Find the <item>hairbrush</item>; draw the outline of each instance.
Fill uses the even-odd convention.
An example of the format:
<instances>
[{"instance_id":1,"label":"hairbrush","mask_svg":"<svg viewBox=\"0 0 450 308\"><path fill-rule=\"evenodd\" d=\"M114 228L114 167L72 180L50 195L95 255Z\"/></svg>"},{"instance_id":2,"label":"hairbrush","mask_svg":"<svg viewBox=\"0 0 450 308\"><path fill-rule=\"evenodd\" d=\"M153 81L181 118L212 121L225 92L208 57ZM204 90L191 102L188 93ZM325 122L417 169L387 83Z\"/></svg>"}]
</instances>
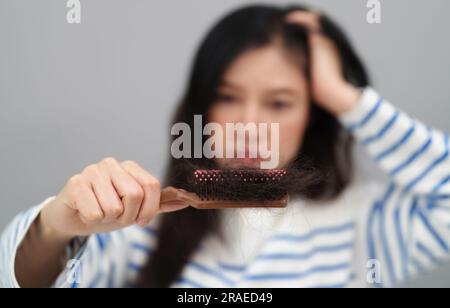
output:
<instances>
[{"instance_id":1,"label":"hairbrush","mask_svg":"<svg viewBox=\"0 0 450 308\"><path fill-rule=\"evenodd\" d=\"M162 190L161 195L160 204L162 205L174 202L182 202L198 209L250 208L283 208L287 206L289 199L287 192L282 184L287 174L286 170L266 170L252 169L248 170L232 169L227 170L197 170L193 172L192 178L188 184L189 190L180 189L172 187L168 187Z\"/></svg>"}]
</instances>

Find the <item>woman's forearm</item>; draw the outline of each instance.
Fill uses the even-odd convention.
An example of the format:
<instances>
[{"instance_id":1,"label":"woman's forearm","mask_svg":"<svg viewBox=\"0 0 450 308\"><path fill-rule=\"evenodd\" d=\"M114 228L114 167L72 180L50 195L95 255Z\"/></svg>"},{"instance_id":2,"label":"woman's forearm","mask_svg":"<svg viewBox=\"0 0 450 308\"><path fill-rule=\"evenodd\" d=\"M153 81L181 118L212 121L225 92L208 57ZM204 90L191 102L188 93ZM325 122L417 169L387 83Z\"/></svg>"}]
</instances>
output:
<instances>
[{"instance_id":1,"label":"woman's forearm","mask_svg":"<svg viewBox=\"0 0 450 308\"><path fill-rule=\"evenodd\" d=\"M63 269L64 265L65 250L71 238L66 236L62 236L44 226L41 222L41 215L39 215L31 226L19 248L15 260L15 269L17 281L21 287L50 287L54 282Z\"/></svg>"}]
</instances>

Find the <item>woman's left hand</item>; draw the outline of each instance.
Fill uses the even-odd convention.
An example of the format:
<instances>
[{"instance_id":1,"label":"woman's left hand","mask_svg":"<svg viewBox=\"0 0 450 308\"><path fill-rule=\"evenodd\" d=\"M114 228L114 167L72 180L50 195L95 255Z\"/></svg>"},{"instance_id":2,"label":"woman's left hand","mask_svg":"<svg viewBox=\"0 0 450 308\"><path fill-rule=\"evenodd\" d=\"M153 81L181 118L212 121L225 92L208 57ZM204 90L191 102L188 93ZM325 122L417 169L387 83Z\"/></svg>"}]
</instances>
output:
<instances>
[{"instance_id":1,"label":"woman's left hand","mask_svg":"<svg viewBox=\"0 0 450 308\"><path fill-rule=\"evenodd\" d=\"M319 13L304 11L297 11L289 14L286 18L286 22L300 25L309 29L309 42L311 50L311 94L313 99L324 109L337 116L352 109L358 102L360 95L358 90L344 79L338 51L333 41L321 34Z\"/></svg>"}]
</instances>

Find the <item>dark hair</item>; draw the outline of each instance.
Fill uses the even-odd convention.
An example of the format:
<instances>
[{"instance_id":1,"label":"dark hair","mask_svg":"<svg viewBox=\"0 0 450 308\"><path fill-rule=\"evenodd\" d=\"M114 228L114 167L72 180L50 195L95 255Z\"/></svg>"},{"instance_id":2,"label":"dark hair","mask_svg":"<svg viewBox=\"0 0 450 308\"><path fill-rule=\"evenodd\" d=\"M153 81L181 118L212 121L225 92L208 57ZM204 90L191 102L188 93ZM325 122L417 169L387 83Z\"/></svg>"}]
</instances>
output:
<instances>
[{"instance_id":1,"label":"dark hair","mask_svg":"<svg viewBox=\"0 0 450 308\"><path fill-rule=\"evenodd\" d=\"M309 50L306 29L296 25L286 24L284 20L287 13L298 10L308 10L304 7L295 6L284 8L261 5L256 5L240 9L226 16L210 31L197 53L186 92L176 113L173 123L184 122L193 126L194 114L206 115L215 98L216 92L225 71L236 58L249 49L260 47L270 44L274 38L280 38L288 48L301 54L308 60ZM215 210L200 211L190 208L181 211L163 215L159 230L159 243L146 266L141 273L139 287L166 287L171 285L180 275L184 267L203 239L207 236L220 231L219 211ZM306 132L300 155L308 160L314 168L321 171L325 176L300 192L302 196L311 200L337 197L350 183L352 176L352 137L333 116L313 103L310 116L310 124ZM337 46L346 80L358 87L366 87L369 83L365 69L346 37L339 27L324 15L320 20L323 34L331 39ZM183 160L176 160L172 158L169 162L165 184L183 188L186 184L186 175L179 166L188 163ZM199 160L194 163L207 168L215 163L205 160ZM304 69L308 78L309 70L307 63Z\"/></svg>"}]
</instances>

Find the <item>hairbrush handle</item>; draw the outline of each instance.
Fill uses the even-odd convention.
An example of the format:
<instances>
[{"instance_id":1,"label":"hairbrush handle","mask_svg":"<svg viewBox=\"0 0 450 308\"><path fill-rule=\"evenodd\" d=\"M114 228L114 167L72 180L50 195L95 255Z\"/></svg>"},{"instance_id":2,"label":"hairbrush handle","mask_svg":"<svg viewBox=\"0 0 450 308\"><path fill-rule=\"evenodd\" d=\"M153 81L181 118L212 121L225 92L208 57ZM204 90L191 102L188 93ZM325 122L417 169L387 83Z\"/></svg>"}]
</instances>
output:
<instances>
[{"instance_id":1,"label":"hairbrush handle","mask_svg":"<svg viewBox=\"0 0 450 308\"><path fill-rule=\"evenodd\" d=\"M202 200L197 194L189 192L185 190L179 189L172 187L166 187L161 191L160 202L160 208L164 208L164 206L173 203L185 203L195 208L200 209L214 209L237 208L283 208L287 206L289 199L288 195L284 196L281 200L273 201L254 202L254 201L217 201Z\"/></svg>"},{"instance_id":2,"label":"hairbrush handle","mask_svg":"<svg viewBox=\"0 0 450 308\"><path fill-rule=\"evenodd\" d=\"M183 202L190 203L200 201L198 197L194 194L181 189L178 189L170 186L165 188L161 191L160 200L160 205L176 202Z\"/></svg>"}]
</instances>

